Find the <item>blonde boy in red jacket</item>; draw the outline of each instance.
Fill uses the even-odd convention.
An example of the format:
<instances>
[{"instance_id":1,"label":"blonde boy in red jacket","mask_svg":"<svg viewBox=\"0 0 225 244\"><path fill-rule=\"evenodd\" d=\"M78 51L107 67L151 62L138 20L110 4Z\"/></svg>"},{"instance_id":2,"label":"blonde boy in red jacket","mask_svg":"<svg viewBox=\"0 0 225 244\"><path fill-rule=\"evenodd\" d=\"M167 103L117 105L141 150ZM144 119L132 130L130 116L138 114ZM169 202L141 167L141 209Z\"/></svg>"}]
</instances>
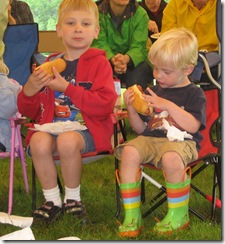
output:
<instances>
[{"instance_id":1,"label":"blonde boy in red jacket","mask_svg":"<svg viewBox=\"0 0 225 244\"><path fill-rule=\"evenodd\" d=\"M66 62L66 70L60 73L53 67L54 78L53 78L45 71L41 69L36 70L29 78L18 98L18 106L20 113L26 116L40 124L69 120L76 120L83 121L87 128L86 130L72 131L68 131L55 135L45 132L35 132L29 131L27 138L28 150L31 154L37 175L42 187L45 199L45 203L38 209L34 211L34 221L42 221L48 224L58 218L62 212L66 214L68 213L78 218L81 223L88 223L88 216L85 207L80 198L80 181L82 169L82 165L81 154L97 150L109 149L111 147L110 140L113 130L110 118L110 114L113 110L114 104L117 96L115 92L113 78L110 64L107 60L104 51L98 49L90 48L93 39L97 38L99 33L98 10L96 4L91 0L63 0L59 7L58 22L56 26L58 35L63 41L65 48L65 53L60 55ZM61 200L59 188L57 182L57 173L53 157L54 152L60 155L61 170L65 186L65 192L64 201ZM59 113L55 114L56 105L67 106L69 111L68 118L65 115L60 118Z\"/></svg>"}]
</instances>

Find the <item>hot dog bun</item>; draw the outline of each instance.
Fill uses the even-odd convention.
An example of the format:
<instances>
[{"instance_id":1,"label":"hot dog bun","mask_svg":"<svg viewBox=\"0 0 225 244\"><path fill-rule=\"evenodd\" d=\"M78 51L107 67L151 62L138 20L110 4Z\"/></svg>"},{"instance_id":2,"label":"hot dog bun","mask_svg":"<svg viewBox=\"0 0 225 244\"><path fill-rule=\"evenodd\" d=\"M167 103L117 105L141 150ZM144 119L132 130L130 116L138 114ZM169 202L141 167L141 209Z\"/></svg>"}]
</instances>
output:
<instances>
[{"instance_id":1,"label":"hot dog bun","mask_svg":"<svg viewBox=\"0 0 225 244\"><path fill-rule=\"evenodd\" d=\"M143 91L141 87L141 86L135 84L135 85L132 86L127 89L129 89L133 90L135 95L134 96L134 101L132 103L133 106L138 113L145 115L150 115L152 113L153 109L152 107L148 107L147 103L144 100L142 96Z\"/></svg>"},{"instance_id":2,"label":"hot dog bun","mask_svg":"<svg viewBox=\"0 0 225 244\"><path fill-rule=\"evenodd\" d=\"M59 73L66 69L66 63L63 59L59 58L57 59L56 59L52 61L44 63L36 68L35 71L41 68L42 69L46 71L52 76L54 76L53 72L52 71L52 67L54 66Z\"/></svg>"}]
</instances>

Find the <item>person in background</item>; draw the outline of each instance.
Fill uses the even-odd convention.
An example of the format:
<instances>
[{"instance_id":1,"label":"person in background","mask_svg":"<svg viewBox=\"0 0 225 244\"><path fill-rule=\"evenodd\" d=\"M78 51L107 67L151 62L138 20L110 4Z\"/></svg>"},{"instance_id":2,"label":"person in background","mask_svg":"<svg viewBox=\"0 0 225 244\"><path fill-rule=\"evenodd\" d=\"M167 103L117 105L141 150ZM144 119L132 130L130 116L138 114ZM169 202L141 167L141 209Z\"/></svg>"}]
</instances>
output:
<instances>
[{"instance_id":1,"label":"person in background","mask_svg":"<svg viewBox=\"0 0 225 244\"><path fill-rule=\"evenodd\" d=\"M148 38L148 25L149 19L145 10L134 0L103 0L97 2L100 19L100 33L98 39L94 40L92 46L102 49L106 51L107 57L111 64L114 74L121 82L123 86L129 87L135 84L139 84L144 89L146 89L148 83L151 83L153 79L152 71L152 67L147 58L147 48L146 46Z\"/></svg>"},{"instance_id":2,"label":"person in background","mask_svg":"<svg viewBox=\"0 0 225 244\"><path fill-rule=\"evenodd\" d=\"M143 227L141 208L141 171L140 164L150 162L157 168L162 170L165 178L165 184L167 193L168 211L164 219L160 221L154 226L153 231L157 234L169 234L177 230L187 228L190 224L188 208L191 178L187 167L189 163L198 158L198 152L202 138L200 131L205 128L206 122L206 99L203 90L190 81L188 76L192 71L197 62L198 52L198 43L194 34L190 31L184 28L175 28L163 33L152 45L149 52L149 59L154 66L153 73L158 85L146 89L143 99L153 110L150 116L140 116L131 104L134 100L134 93L130 88L124 92L124 99L128 112L129 123L138 136L136 138L118 146L115 150L115 155L121 161L119 173L117 170L117 179L119 184L125 212L125 216L123 224L119 228L119 234L123 237L135 237L139 235ZM174 135L174 138L167 138L167 129L163 125L166 121L171 125L175 126L177 130L186 131L188 137L178 140Z\"/></svg>"},{"instance_id":3,"label":"person in background","mask_svg":"<svg viewBox=\"0 0 225 244\"><path fill-rule=\"evenodd\" d=\"M8 7L9 3L8 0L0 0L0 7L1 5L0 10L0 60L3 60L3 54L5 49L5 45L3 41L4 33L7 26L8 20Z\"/></svg>"},{"instance_id":4,"label":"person in background","mask_svg":"<svg viewBox=\"0 0 225 244\"><path fill-rule=\"evenodd\" d=\"M14 18L11 13L11 4L12 0L9 0L8 11L8 24L11 25L15 25L16 24L16 20Z\"/></svg>"},{"instance_id":5,"label":"person in background","mask_svg":"<svg viewBox=\"0 0 225 244\"><path fill-rule=\"evenodd\" d=\"M9 24L23 24L34 23L34 20L33 15L29 6L26 2L22 1L14 0L9 0Z\"/></svg>"},{"instance_id":6,"label":"person in background","mask_svg":"<svg viewBox=\"0 0 225 244\"><path fill-rule=\"evenodd\" d=\"M165 8L167 4L164 0L142 0L142 2L140 2L140 4L146 11L149 17L148 31L149 29L148 35L152 43L154 43L156 39L157 38L152 38L151 35L156 34L161 32L162 20L163 15L163 11Z\"/></svg>"},{"instance_id":7,"label":"person in background","mask_svg":"<svg viewBox=\"0 0 225 244\"><path fill-rule=\"evenodd\" d=\"M59 74L53 66L54 78L44 70L40 68L32 73L27 82L18 96L18 108L21 114L42 125L46 123L62 122L82 120L87 129L73 130L62 132L57 135L39 131L29 131L27 135L26 142L28 146L28 154L32 156L34 166L37 175L42 187L45 200L44 204L33 212L34 222L40 222L49 224L57 219L62 213L71 215L81 223L84 224L89 222L87 211L85 206L81 200L80 191L80 184L82 169L82 161L81 154L98 150L109 150L111 147L111 137L113 133L113 127L110 115L112 113L117 96L115 90L111 66L106 57L105 51L94 48L90 48L93 39L98 37L99 31L99 15L97 6L93 0L63 0L60 4L58 14L58 21L56 26L56 30L59 38L62 38L66 52L49 56L49 60L60 58L64 59L66 63L66 69ZM57 171L53 156L56 152L60 157L60 165L65 187L65 191L64 200L61 199L59 187L57 181ZM59 106L66 108L67 113L60 113ZM77 115L71 118L71 114Z\"/></svg>"},{"instance_id":8,"label":"person in background","mask_svg":"<svg viewBox=\"0 0 225 244\"><path fill-rule=\"evenodd\" d=\"M203 52L207 51L209 52L216 51L217 53L219 46L219 42L216 31L216 0L170 0L167 5L163 13L162 26L161 32L164 32L170 29L178 27L185 27L192 31L196 36L198 40L198 50ZM204 65L200 57L198 63L195 68L193 72L190 76L190 79L195 82L204 81L208 80L206 73L203 73ZM216 66L211 68L212 75L216 78L218 74L217 75L218 68Z\"/></svg>"},{"instance_id":9,"label":"person in background","mask_svg":"<svg viewBox=\"0 0 225 244\"><path fill-rule=\"evenodd\" d=\"M9 70L8 68L2 60L0 60L0 114L0 152L10 152L11 146L10 147L11 137L11 133L10 118L15 116L16 112L18 111L17 106L17 96L21 89L21 85L19 83L12 79L8 78Z\"/></svg>"}]
</instances>

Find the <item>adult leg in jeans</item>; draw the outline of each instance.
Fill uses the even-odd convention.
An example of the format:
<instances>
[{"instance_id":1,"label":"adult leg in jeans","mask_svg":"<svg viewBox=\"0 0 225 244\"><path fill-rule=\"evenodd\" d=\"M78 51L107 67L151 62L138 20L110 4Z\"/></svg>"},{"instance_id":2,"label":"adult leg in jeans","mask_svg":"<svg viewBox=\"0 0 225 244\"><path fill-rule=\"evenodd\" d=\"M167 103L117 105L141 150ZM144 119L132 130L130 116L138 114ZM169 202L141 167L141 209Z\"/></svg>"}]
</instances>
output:
<instances>
[{"instance_id":1,"label":"adult leg in jeans","mask_svg":"<svg viewBox=\"0 0 225 244\"><path fill-rule=\"evenodd\" d=\"M151 66L145 61L141 63L136 67L134 68L128 68L126 74L123 74L119 75L115 73L114 75L121 81L122 87L126 87L127 88L135 84L137 84L141 86L144 91L147 87L147 85L153 82L153 70Z\"/></svg>"}]
</instances>

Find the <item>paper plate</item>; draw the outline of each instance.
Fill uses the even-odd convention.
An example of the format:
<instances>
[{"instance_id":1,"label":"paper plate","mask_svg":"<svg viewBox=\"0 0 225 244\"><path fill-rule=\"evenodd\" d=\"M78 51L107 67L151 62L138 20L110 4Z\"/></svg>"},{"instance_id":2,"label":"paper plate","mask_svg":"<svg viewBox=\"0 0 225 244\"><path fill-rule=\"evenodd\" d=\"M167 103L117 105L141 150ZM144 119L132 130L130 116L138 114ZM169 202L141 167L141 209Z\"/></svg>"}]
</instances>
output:
<instances>
[{"instance_id":1,"label":"paper plate","mask_svg":"<svg viewBox=\"0 0 225 244\"><path fill-rule=\"evenodd\" d=\"M152 34L150 37L154 39L158 39L160 35L160 33L154 33L156 34Z\"/></svg>"}]
</instances>

